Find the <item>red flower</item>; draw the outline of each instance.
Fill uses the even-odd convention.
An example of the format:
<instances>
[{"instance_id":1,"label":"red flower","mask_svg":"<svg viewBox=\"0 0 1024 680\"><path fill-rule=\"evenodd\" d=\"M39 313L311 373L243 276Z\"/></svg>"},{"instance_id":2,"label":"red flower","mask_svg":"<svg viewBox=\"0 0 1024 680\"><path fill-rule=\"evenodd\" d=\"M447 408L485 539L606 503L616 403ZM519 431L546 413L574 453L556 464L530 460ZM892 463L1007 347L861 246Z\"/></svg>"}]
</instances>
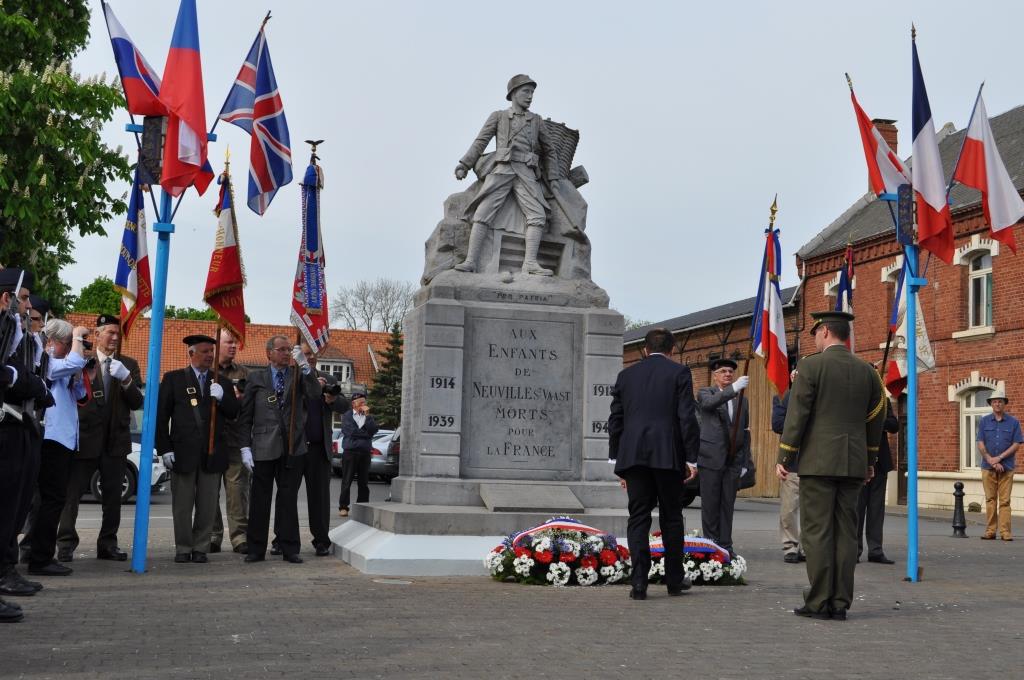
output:
<instances>
[{"instance_id":1,"label":"red flower","mask_svg":"<svg viewBox=\"0 0 1024 680\"><path fill-rule=\"evenodd\" d=\"M522 547L516 547L514 550L516 557L532 557L532 553L528 548Z\"/></svg>"},{"instance_id":2,"label":"red flower","mask_svg":"<svg viewBox=\"0 0 1024 680\"><path fill-rule=\"evenodd\" d=\"M630 555L629 551L626 547L619 545L621 546L617 546L617 551L620 559L624 560L629 559Z\"/></svg>"},{"instance_id":3,"label":"red flower","mask_svg":"<svg viewBox=\"0 0 1024 680\"><path fill-rule=\"evenodd\" d=\"M559 561L565 563L572 563L575 559L575 555L571 552L564 552L559 555Z\"/></svg>"},{"instance_id":4,"label":"red flower","mask_svg":"<svg viewBox=\"0 0 1024 680\"><path fill-rule=\"evenodd\" d=\"M498 545L490 552L495 553L501 553L504 551L505 547L504 545Z\"/></svg>"},{"instance_id":5,"label":"red flower","mask_svg":"<svg viewBox=\"0 0 1024 680\"><path fill-rule=\"evenodd\" d=\"M534 556L537 561L543 564L547 564L551 562L553 558L553 553L550 551L537 551Z\"/></svg>"},{"instance_id":6,"label":"red flower","mask_svg":"<svg viewBox=\"0 0 1024 680\"><path fill-rule=\"evenodd\" d=\"M596 569L598 565L598 559L592 555L584 555L581 559L581 568L589 568Z\"/></svg>"},{"instance_id":7,"label":"red flower","mask_svg":"<svg viewBox=\"0 0 1024 680\"><path fill-rule=\"evenodd\" d=\"M613 565L617 560L618 558L615 551L606 548L601 551L599 559L601 563L607 566Z\"/></svg>"}]
</instances>

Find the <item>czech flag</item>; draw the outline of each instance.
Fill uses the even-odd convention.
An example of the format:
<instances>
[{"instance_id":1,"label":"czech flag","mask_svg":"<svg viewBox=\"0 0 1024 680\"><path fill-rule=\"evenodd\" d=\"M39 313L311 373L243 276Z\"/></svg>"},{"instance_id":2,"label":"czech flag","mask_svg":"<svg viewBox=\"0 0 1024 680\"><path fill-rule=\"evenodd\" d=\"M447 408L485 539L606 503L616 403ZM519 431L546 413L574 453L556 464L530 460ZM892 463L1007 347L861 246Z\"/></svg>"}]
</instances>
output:
<instances>
[{"instance_id":1,"label":"czech flag","mask_svg":"<svg viewBox=\"0 0 1024 680\"><path fill-rule=\"evenodd\" d=\"M751 335L755 354L765 359L767 376L781 396L789 386L789 365L780 287L781 248L778 238L779 230L769 227L766 231L766 243L758 294L753 313L753 321Z\"/></svg>"},{"instance_id":2,"label":"czech flag","mask_svg":"<svg viewBox=\"0 0 1024 680\"><path fill-rule=\"evenodd\" d=\"M168 110L160 99L161 80L155 71L145 59L114 14L110 6L104 2L103 7L107 26L129 113L147 116L165 116Z\"/></svg>"},{"instance_id":3,"label":"czech flag","mask_svg":"<svg viewBox=\"0 0 1024 680\"><path fill-rule=\"evenodd\" d=\"M204 299L231 332L235 334L243 346L245 339L245 314L243 292L245 282L233 202L233 193L229 174L226 169L220 179L220 194L215 212L218 217L218 223L214 248L211 258L204 295Z\"/></svg>"},{"instance_id":4,"label":"czech flag","mask_svg":"<svg viewBox=\"0 0 1024 680\"><path fill-rule=\"evenodd\" d=\"M911 184L910 179L906 170L870 119L860 106L851 86L851 97L864 149L869 175L869 181L873 191L879 195L886 193L895 194L901 184Z\"/></svg>"},{"instance_id":5,"label":"czech flag","mask_svg":"<svg viewBox=\"0 0 1024 680\"><path fill-rule=\"evenodd\" d=\"M1024 202L1012 181L997 149L980 90L953 177L957 182L981 191L984 215L991 228L992 236L1006 245L1016 254L1016 243L1012 226L1024 216Z\"/></svg>"},{"instance_id":6,"label":"czech flag","mask_svg":"<svg viewBox=\"0 0 1024 680\"><path fill-rule=\"evenodd\" d=\"M135 320L149 309L152 303L152 288L148 260L144 198L139 179L139 171L137 166L129 200L128 213L119 253L114 283L115 288L120 292L122 297L120 314L122 333L127 337Z\"/></svg>"},{"instance_id":7,"label":"czech flag","mask_svg":"<svg viewBox=\"0 0 1024 680\"><path fill-rule=\"evenodd\" d=\"M947 190L930 107L917 52L916 41L912 41L913 83L912 117L913 137L913 161L912 172L913 186L916 197L919 244L947 263L951 263L954 250L953 228L947 198Z\"/></svg>"},{"instance_id":8,"label":"czech flag","mask_svg":"<svg viewBox=\"0 0 1024 680\"><path fill-rule=\"evenodd\" d=\"M164 71L164 81L160 94L169 111L169 116L164 149L161 185L170 195L179 196L190 186L194 185L199 193L203 194L213 178L213 172L207 161L207 139L204 95L195 0L182 0L180 6Z\"/></svg>"}]
</instances>

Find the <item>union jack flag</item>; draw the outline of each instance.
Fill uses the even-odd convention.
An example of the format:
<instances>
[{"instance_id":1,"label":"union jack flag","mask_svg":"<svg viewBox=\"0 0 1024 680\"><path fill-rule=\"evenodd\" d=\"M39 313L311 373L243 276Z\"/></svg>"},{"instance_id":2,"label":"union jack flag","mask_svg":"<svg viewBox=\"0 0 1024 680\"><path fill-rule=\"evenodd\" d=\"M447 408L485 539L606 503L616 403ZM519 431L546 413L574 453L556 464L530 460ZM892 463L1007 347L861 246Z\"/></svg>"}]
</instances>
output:
<instances>
[{"instance_id":1,"label":"union jack flag","mask_svg":"<svg viewBox=\"0 0 1024 680\"><path fill-rule=\"evenodd\" d=\"M289 131L264 32L261 27L227 97L218 118L227 122L236 125L251 135L248 192L248 207L259 215L263 215L279 189L293 181Z\"/></svg>"}]
</instances>

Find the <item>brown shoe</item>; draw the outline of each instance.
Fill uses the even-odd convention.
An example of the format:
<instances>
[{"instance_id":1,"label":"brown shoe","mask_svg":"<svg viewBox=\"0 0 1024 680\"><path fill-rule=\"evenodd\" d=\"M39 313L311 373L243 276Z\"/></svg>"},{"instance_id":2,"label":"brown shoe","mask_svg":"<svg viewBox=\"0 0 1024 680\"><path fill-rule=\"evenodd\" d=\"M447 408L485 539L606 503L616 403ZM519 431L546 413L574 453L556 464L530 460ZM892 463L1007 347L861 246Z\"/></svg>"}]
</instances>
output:
<instances>
[{"instance_id":1,"label":"brown shoe","mask_svg":"<svg viewBox=\"0 0 1024 680\"><path fill-rule=\"evenodd\" d=\"M984 534L986 535L980 536L981 540L993 540L997 537L994 535Z\"/></svg>"},{"instance_id":2,"label":"brown shoe","mask_svg":"<svg viewBox=\"0 0 1024 680\"><path fill-rule=\"evenodd\" d=\"M1013 538L1009 536L1004 536L1000 538L1002 539L1000 540L1007 541L1013 541Z\"/></svg>"},{"instance_id":3,"label":"brown shoe","mask_svg":"<svg viewBox=\"0 0 1024 680\"><path fill-rule=\"evenodd\" d=\"M339 509L339 516L342 517L348 517L349 515L349 510L347 509L341 508L343 509Z\"/></svg>"}]
</instances>

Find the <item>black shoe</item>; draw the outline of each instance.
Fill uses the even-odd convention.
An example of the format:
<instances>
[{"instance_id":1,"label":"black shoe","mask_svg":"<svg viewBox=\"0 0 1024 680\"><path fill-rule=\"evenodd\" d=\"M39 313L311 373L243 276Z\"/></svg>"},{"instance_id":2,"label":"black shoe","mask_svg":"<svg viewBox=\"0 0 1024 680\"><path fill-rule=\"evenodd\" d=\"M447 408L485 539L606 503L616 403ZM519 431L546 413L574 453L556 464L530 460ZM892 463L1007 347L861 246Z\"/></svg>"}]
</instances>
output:
<instances>
[{"instance_id":1,"label":"black shoe","mask_svg":"<svg viewBox=\"0 0 1024 680\"><path fill-rule=\"evenodd\" d=\"M270 554L274 556L278 556L282 555L282 551L275 540L271 545Z\"/></svg>"},{"instance_id":2,"label":"black shoe","mask_svg":"<svg viewBox=\"0 0 1024 680\"><path fill-rule=\"evenodd\" d=\"M1 600L0 601L0 623L11 623L20 621L24 618L24 614L19 606L7 603Z\"/></svg>"},{"instance_id":3,"label":"black shoe","mask_svg":"<svg viewBox=\"0 0 1024 680\"><path fill-rule=\"evenodd\" d=\"M243 542L233 547L233 550L235 553L246 554L248 553L248 546L246 542Z\"/></svg>"},{"instance_id":4,"label":"black shoe","mask_svg":"<svg viewBox=\"0 0 1024 680\"><path fill-rule=\"evenodd\" d=\"M805 553L801 552L799 554L799 562L803 563L807 561L807 559Z\"/></svg>"},{"instance_id":5,"label":"black shoe","mask_svg":"<svg viewBox=\"0 0 1024 680\"><path fill-rule=\"evenodd\" d=\"M189 563L192 561L192 557L191 553L179 553L175 555L174 562L177 563Z\"/></svg>"},{"instance_id":6,"label":"black shoe","mask_svg":"<svg viewBox=\"0 0 1024 680\"><path fill-rule=\"evenodd\" d=\"M73 549L67 548L60 548L57 553L57 561L63 563L72 562L74 557Z\"/></svg>"},{"instance_id":7,"label":"black shoe","mask_svg":"<svg viewBox=\"0 0 1024 680\"><path fill-rule=\"evenodd\" d=\"M640 590L634 587L630 589L629 598L632 600L645 600L647 595L646 590Z\"/></svg>"},{"instance_id":8,"label":"black shoe","mask_svg":"<svg viewBox=\"0 0 1024 680\"><path fill-rule=\"evenodd\" d=\"M289 554L283 556L283 560L290 563L295 564L303 563L303 559L297 554Z\"/></svg>"},{"instance_id":9,"label":"black shoe","mask_svg":"<svg viewBox=\"0 0 1024 680\"><path fill-rule=\"evenodd\" d=\"M128 557L126 552L115 546L116 547L104 550L97 550L97 559L116 561L126 561Z\"/></svg>"},{"instance_id":10,"label":"black shoe","mask_svg":"<svg viewBox=\"0 0 1024 680\"><path fill-rule=\"evenodd\" d=\"M883 554L872 556L869 555L868 562L874 563L887 564L895 564L895 560L889 558Z\"/></svg>"},{"instance_id":11,"label":"black shoe","mask_svg":"<svg viewBox=\"0 0 1024 680\"><path fill-rule=\"evenodd\" d=\"M317 557L329 556L331 553L330 547L321 545L315 548L315 553Z\"/></svg>"},{"instance_id":12,"label":"black shoe","mask_svg":"<svg viewBox=\"0 0 1024 680\"><path fill-rule=\"evenodd\" d=\"M30 575L49 576L67 576L74 572L72 569L64 566L55 561L51 560L49 563L35 566L31 565L27 568Z\"/></svg>"},{"instance_id":13,"label":"black shoe","mask_svg":"<svg viewBox=\"0 0 1024 680\"><path fill-rule=\"evenodd\" d=\"M17 570L16 567L12 569L14 576L19 582L32 588L36 592L43 590L44 586L38 582L25 579Z\"/></svg>"},{"instance_id":14,"label":"black shoe","mask_svg":"<svg viewBox=\"0 0 1024 680\"><path fill-rule=\"evenodd\" d=\"M818 612L810 610L805 606L793 609L793 613L798 616L817 619L827 620L831 618L831 614L828 612Z\"/></svg>"},{"instance_id":15,"label":"black shoe","mask_svg":"<svg viewBox=\"0 0 1024 680\"><path fill-rule=\"evenodd\" d=\"M801 562L800 555L797 553L788 553L784 555L784 562L791 564L797 564Z\"/></svg>"},{"instance_id":16,"label":"black shoe","mask_svg":"<svg viewBox=\"0 0 1024 680\"><path fill-rule=\"evenodd\" d=\"M219 543L211 543L209 549L208 553L218 553L222 552L221 544Z\"/></svg>"},{"instance_id":17,"label":"black shoe","mask_svg":"<svg viewBox=\"0 0 1024 680\"><path fill-rule=\"evenodd\" d=\"M833 610L831 613L831 619L836 620L847 621L847 609L840 609L838 610Z\"/></svg>"},{"instance_id":18,"label":"black shoe","mask_svg":"<svg viewBox=\"0 0 1024 680\"><path fill-rule=\"evenodd\" d=\"M10 596L26 597L35 595L38 590L22 580L15 577L7 573L0 582L0 594Z\"/></svg>"},{"instance_id":19,"label":"black shoe","mask_svg":"<svg viewBox=\"0 0 1024 680\"><path fill-rule=\"evenodd\" d=\"M248 553L244 559L244 563L249 563L260 562L265 560L265 555L260 554Z\"/></svg>"},{"instance_id":20,"label":"black shoe","mask_svg":"<svg viewBox=\"0 0 1024 680\"><path fill-rule=\"evenodd\" d=\"M22 606L14 602L9 602L5 601L0 597L0 605L4 605L18 611L22 611Z\"/></svg>"},{"instance_id":21,"label":"black shoe","mask_svg":"<svg viewBox=\"0 0 1024 680\"><path fill-rule=\"evenodd\" d=\"M207 554L202 552L196 551L191 552L191 561L194 563L207 563L208 561Z\"/></svg>"}]
</instances>

